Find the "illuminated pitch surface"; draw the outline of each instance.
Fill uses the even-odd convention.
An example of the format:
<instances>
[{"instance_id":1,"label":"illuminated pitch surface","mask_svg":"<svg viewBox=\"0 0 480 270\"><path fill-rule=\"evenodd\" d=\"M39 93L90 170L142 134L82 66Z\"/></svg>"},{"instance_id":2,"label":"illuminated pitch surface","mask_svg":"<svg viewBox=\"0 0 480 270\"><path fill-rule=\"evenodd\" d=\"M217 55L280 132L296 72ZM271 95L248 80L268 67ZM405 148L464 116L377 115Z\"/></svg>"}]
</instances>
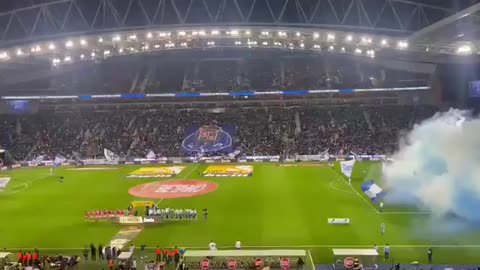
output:
<instances>
[{"instance_id":1,"label":"illuminated pitch surface","mask_svg":"<svg viewBox=\"0 0 480 270\"><path fill-rule=\"evenodd\" d=\"M1 247L11 248L26 247L51 248L54 253L70 253L74 251L60 249L78 248L75 254L81 255L81 249L91 243L108 243L119 230L120 226L107 223L85 223L84 210L126 208L133 200L146 200L129 195L129 189L143 183L178 180L200 180L218 184L217 190L198 196L176 199L158 199L160 207L181 208L196 208L199 212L199 220L195 222L173 222L158 226L148 226L133 242L137 247L144 243L147 247L166 246L179 246L207 248L210 240L214 240L219 248L232 247L237 240L241 240L243 246L303 247L312 250L315 262L332 263L330 246L342 247L346 245L368 247L374 244L383 245L388 242L392 247L392 257L401 262L426 261L427 248L431 245L443 247L434 247L434 263L473 263L478 262L480 232L460 234L431 241L416 231L425 220L426 215L388 214L378 214L366 196L359 197L334 170L324 164L305 164L298 168L294 163L284 167L279 164L258 164L252 164L254 169L251 177L203 177L202 173L212 164L188 164L177 176L166 179L127 179L128 174L146 165L134 166L100 167L94 170L74 170L70 167L55 168L54 177L49 176L49 168L28 168L1 172L1 175L9 175L13 177L6 190L0 193L0 221ZM363 179L363 170L367 170L367 179L378 179L381 167L379 163L362 162L355 165L352 183L358 193ZM328 225L327 218L351 218L351 225ZM203 222L201 212L202 208L208 208L209 213L208 222ZM393 208L386 206L384 211L416 211L415 209ZM380 236L380 225L383 221L386 225L386 236ZM60 175L65 177L64 184L57 181ZM457 245L474 245L461 248Z\"/></svg>"}]
</instances>

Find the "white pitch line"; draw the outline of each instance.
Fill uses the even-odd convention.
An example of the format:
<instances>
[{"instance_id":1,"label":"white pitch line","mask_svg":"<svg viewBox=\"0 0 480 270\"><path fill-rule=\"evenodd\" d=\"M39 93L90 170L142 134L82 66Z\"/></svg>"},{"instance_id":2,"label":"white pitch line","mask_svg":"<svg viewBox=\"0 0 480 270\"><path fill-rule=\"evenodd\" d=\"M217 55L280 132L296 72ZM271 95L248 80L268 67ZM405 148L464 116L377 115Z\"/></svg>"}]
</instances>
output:
<instances>
[{"instance_id":1,"label":"white pitch line","mask_svg":"<svg viewBox=\"0 0 480 270\"><path fill-rule=\"evenodd\" d=\"M369 206L378 214L380 214L380 212L369 202L356 190L344 179L342 175L340 175L337 171L333 170L337 175L339 177L344 180L357 195Z\"/></svg>"},{"instance_id":2,"label":"white pitch line","mask_svg":"<svg viewBox=\"0 0 480 270\"><path fill-rule=\"evenodd\" d=\"M337 178L337 179L334 180L330 182L329 186L333 189L339 191L349 194L353 194L353 192L348 190L344 190L339 188L334 185L335 182L340 181L341 181L341 180Z\"/></svg>"},{"instance_id":3,"label":"white pitch line","mask_svg":"<svg viewBox=\"0 0 480 270\"><path fill-rule=\"evenodd\" d=\"M362 245L354 244L352 245L291 245L287 246L277 245L262 245L242 246L242 248L252 249L261 248L271 248L280 249L293 248L291 249L300 248L372 248L372 245ZM392 248L425 248L429 247L436 248L480 248L480 245L463 245L441 244L424 245L388 245ZM28 247L15 247L11 248L6 248L6 250L23 250L27 249L52 250L81 250L85 247L71 248L73 247L63 248L48 248L36 247L32 248ZM207 250L209 246L181 246L182 248L193 249L203 249ZM233 246L220 246L220 249L231 249L236 248ZM146 249L152 250L157 248L155 247L146 247ZM380 248L385 246L379 245ZM135 248L138 249L138 247Z\"/></svg>"},{"instance_id":4,"label":"white pitch line","mask_svg":"<svg viewBox=\"0 0 480 270\"><path fill-rule=\"evenodd\" d=\"M384 215L389 215L387 214L396 215L403 215L401 214L408 215L420 215L431 214L431 212L425 211L419 211L411 212L413 211L407 212L398 211L396 212L381 212L376 209L368 200L357 191L355 190L353 186L349 185L353 191L369 205L377 214ZM335 173L348 184L348 182L344 179L342 175L341 175L336 171L334 170Z\"/></svg>"}]
</instances>

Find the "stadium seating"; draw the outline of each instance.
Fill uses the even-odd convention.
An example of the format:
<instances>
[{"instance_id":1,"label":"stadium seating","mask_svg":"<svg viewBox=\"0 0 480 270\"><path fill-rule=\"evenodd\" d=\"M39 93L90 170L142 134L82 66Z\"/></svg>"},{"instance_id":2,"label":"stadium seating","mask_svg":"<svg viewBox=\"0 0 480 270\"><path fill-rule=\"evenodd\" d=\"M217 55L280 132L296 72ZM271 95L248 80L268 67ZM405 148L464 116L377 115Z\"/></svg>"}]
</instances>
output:
<instances>
[{"instance_id":1,"label":"stadium seating","mask_svg":"<svg viewBox=\"0 0 480 270\"><path fill-rule=\"evenodd\" d=\"M151 149L160 156L182 156L181 143L187 128L193 125L234 125L236 129L234 145L248 155L270 155L317 154L328 149L331 154L347 154L351 152L362 154L382 154L389 153L395 149L400 131L412 127L414 123L433 115L436 109L432 106L383 106L361 107L350 106L349 107L271 108L231 109L221 113L208 112L204 110L113 111L107 112L95 112L91 111L64 113L46 113L16 116L10 115L1 116L0 143L18 160L31 160L41 155L47 158L53 158L57 153L68 157L74 154L87 158L102 157L104 147L128 157L144 157Z\"/></svg>"}]
</instances>

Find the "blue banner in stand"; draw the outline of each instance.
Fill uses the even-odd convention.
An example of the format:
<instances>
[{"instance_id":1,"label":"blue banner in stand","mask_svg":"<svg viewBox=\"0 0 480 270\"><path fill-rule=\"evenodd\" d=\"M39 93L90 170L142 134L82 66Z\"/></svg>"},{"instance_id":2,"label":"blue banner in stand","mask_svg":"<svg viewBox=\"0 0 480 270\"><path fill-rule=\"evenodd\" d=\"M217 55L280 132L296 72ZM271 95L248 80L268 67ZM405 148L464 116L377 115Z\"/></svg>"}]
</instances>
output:
<instances>
[{"instance_id":1,"label":"blue banner in stand","mask_svg":"<svg viewBox=\"0 0 480 270\"><path fill-rule=\"evenodd\" d=\"M205 155L212 155L218 153L223 154L227 154L233 151L233 146L235 130L234 126L225 126L205 125L203 126L193 126L186 129L186 134L184 139L182 142L182 147L183 151L190 154Z\"/></svg>"}]
</instances>

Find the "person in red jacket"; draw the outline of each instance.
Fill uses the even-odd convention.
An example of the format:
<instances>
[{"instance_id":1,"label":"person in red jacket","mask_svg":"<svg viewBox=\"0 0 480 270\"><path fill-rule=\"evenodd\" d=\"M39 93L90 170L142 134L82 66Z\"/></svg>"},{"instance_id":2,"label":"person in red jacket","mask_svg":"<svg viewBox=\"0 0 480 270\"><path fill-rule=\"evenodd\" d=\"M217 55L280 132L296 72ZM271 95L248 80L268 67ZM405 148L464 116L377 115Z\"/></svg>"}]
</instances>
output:
<instances>
[{"instance_id":1,"label":"person in red jacket","mask_svg":"<svg viewBox=\"0 0 480 270\"><path fill-rule=\"evenodd\" d=\"M162 260L163 262L167 262L168 256L168 249L166 248L164 249L163 250L163 258Z\"/></svg>"},{"instance_id":2,"label":"person in red jacket","mask_svg":"<svg viewBox=\"0 0 480 270\"><path fill-rule=\"evenodd\" d=\"M27 255L27 264L28 266L32 266L32 257L31 253L28 252Z\"/></svg>"},{"instance_id":3,"label":"person in red jacket","mask_svg":"<svg viewBox=\"0 0 480 270\"><path fill-rule=\"evenodd\" d=\"M169 250L168 255L168 262L169 264L173 262L174 251L173 250Z\"/></svg>"},{"instance_id":4,"label":"person in red jacket","mask_svg":"<svg viewBox=\"0 0 480 270\"><path fill-rule=\"evenodd\" d=\"M162 253L161 249L157 246L156 253L156 262L157 262L161 261L161 257Z\"/></svg>"},{"instance_id":5,"label":"person in red jacket","mask_svg":"<svg viewBox=\"0 0 480 270\"><path fill-rule=\"evenodd\" d=\"M23 265L26 266L27 266L28 252L24 254L22 260L23 258Z\"/></svg>"},{"instance_id":6,"label":"person in red jacket","mask_svg":"<svg viewBox=\"0 0 480 270\"><path fill-rule=\"evenodd\" d=\"M18 263L22 263L23 261L23 255L22 251L20 251L17 253Z\"/></svg>"},{"instance_id":7,"label":"person in red jacket","mask_svg":"<svg viewBox=\"0 0 480 270\"><path fill-rule=\"evenodd\" d=\"M35 250L32 257L33 259L33 265L38 265L39 263L39 255L37 250L35 248Z\"/></svg>"}]
</instances>

